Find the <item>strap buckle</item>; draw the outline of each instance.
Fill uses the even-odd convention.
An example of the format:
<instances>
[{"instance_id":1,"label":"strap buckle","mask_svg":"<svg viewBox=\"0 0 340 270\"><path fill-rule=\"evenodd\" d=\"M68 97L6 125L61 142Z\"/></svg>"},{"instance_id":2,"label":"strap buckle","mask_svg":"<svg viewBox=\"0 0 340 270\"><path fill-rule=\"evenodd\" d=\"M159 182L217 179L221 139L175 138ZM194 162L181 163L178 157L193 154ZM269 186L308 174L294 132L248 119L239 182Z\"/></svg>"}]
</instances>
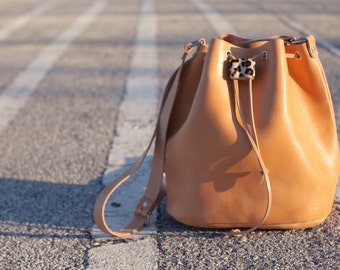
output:
<instances>
[{"instance_id":1,"label":"strap buckle","mask_svg":"<svg viewBox=\"0 0 340 270\"><path fill-rule=\"evenodd\" d=\"M151 216L152 212L148 212L146 216L146 220L145 221L144 226L148 227L150 224Z\"/></svg>"},{"instance_id":2,"label":"strap buckle","mask_svg":"<svg viewBox=\"0 0 340 270\"><path fill-rule=\"evenodd\" d=\"M201 39L190 42L186 44L185 43L184 50L184 55L188 54L192 49L192 48L202 45L204 45L206 42L204 38L201 38Z\"/></svg>"},{"instance_id":3,"label":"strap buckle","mask_svg":"<svg viewBox=\"0 0 340 270\"><path fill-rule=\"evenodd\" d=\"M292 44L301 44L306 42L307 40L306 38L302 37L294 37L292 38L288 41Z\"/></svg>"},{"instance_id":4,"label":"strap buckle","mask_svg":"<svg viewBox=\"0 0 340 270\"><path fill-rule=\"evenodd\" d=\"M151 212L153 208L154 203L155 202L143 196L139 202L135 210L135 214L138 215L139 215L147 219L147 216L150 215Z\"/></svg>"}]
</instances>

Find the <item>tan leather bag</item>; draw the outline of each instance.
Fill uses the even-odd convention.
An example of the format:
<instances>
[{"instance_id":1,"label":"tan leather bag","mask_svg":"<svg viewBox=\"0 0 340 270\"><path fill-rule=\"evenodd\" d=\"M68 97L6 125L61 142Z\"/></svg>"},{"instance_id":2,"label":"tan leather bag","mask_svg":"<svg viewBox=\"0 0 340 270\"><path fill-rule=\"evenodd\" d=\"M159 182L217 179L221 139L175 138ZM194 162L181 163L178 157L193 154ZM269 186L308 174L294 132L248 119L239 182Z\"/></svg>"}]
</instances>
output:
<instances>
[{"instance_id":1,"label":"tan leather bag","mask_svg":"<svg viewBox=\"0 0 340 270\"><path fill-rule=\"evenodd\" d=\"M150 146L134 166L106 187L99 196L95 205L94 217L97 224L103 231L119 237L127 236L139 229L167 192L167 210L172 217L187 225L210 228L238 228L295 229L315 226L324 221L331 211L339 172L339 152L334 113L330 94L325 75L319 59L314 37L310 35L302 38L276 37L254 40L241 38L231 35L223 35L207 45L203 39L187 45L183 57L183 63L170 79L165 91L157 126L152 140L156 138L152 170L146 191L136 208L131 222L118 232L113 232L106 223L104 215L105 206L110 196L141 164ZM194 49L194 55L185 62L186 55ZM162 180L164 175L166 179L166 188Z\"/></svg>"}]
</instances>

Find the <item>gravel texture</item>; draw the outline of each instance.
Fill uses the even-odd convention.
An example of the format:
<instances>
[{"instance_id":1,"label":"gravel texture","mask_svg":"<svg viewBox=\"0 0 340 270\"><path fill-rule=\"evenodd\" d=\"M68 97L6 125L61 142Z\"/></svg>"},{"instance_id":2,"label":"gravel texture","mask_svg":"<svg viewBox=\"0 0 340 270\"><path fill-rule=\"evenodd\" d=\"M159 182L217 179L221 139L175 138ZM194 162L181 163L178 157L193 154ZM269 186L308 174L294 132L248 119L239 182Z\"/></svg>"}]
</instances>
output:
<instances>
[{"instance_id":1,"label":"gravel texture","mask_svg":"<svg viewBox=\"0 0 340 270\"><path fill-rule=\"evenodd\" d=\"M186 226L177 222L166 213L164 202L159 209L158 228L159 228L158 245L160 251L158 269L196 269L292 269L339 269L339 261L340 251L339 247L340 237L340 210L339 206L333 208L332 212L328 219L321 225L312 229L294 230L261 230L253 232L239 238L231 237L229 235L230 230L223 230L201 229Z\"/></svg>"}]
</instances>

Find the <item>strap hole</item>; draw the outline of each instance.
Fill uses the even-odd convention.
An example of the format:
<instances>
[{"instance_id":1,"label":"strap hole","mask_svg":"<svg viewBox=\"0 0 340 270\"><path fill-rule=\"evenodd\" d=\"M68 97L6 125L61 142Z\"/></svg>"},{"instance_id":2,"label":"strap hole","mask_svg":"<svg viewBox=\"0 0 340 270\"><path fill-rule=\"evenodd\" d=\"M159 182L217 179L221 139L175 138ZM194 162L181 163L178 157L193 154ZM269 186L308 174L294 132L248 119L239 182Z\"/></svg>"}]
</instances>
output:
<instances>
[{"instance_id":1,"label":"strap hole","mask_svg":"<svg viewBox=\"0 0 340 270\"><path fill-rule=\"evenodd\" d=\"M262 53L263 59L264 60L266 61L268 58L268 52L267 51L263 51Z\"/></svg>"},{"instance_id":2,"label":"strap hole","mask_svg":"<svg viewBox=\"0 0 340 270\"><path fill-rule=\"evenodd\" d=\"M230 61L233 59L235 59L235 58L232 53L231 50L226 50L225 55L227 60Z\"/></svg>"},{"instance_id":3,"label":"strap hole","mask_svg":"<svg viewBox=\"0 0 340 270\"><path fill-rule=\"evenodd\" d=\"M300 60L301 58L301 54L299 52L295 52L294 55L296 59Z\"/></svg>"}]
</instances>

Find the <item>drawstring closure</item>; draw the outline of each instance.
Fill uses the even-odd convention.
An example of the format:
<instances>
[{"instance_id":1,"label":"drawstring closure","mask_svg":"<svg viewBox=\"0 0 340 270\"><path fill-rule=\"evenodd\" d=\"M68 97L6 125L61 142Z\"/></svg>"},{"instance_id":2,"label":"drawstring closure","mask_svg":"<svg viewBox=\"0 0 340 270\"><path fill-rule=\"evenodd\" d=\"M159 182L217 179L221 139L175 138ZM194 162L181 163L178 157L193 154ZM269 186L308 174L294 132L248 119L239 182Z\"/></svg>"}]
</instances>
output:
<instances>
[{"instance_id":1,"label":"drawstring closure","mask_svg":"<svg viewBox=\"0 0 340 270\"><path fill-rule=\"evenodd\" d=\"M227 59L231 62L230 75L231 79L233 79L234 83L235 111L237 120L245 132L252 147L256 155L260 168L259 173L261 177L259 188L265 181L267 197L267 202L266 209L262 218L258 223L251 228L245 231L235 230L232 231L233 236L238 237L258 229L265 221L269 214L272 200L272 195L268 169L266 167L263 159L261 153L256 129L254 113L252 80L255 76L255 59L262 56L265 61L268 56L267 51L248 59L238 59L233 56L229 50L226 54ZM248 91L250 103L250 112L251 116L250 121L250 128L247 122L240 101L239 84L239 80L248 80Z\"/></svg>"}]
</instances>

